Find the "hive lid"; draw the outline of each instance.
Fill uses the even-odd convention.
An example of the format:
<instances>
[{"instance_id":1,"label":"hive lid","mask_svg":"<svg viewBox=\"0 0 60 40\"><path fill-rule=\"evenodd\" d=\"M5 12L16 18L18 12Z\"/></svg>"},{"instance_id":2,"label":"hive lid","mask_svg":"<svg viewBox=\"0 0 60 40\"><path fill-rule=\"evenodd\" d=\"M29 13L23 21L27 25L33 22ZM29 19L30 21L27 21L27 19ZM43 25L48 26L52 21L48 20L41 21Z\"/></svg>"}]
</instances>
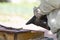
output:
<instances>
[{"instance_id":1,"label":"hive lid","mask_svg":"<svg viewBox=\"0 0 60 40\"><path fill-rule=\"evenodd\" d=\"M16 28L8 27L5 26L0 24L0 31L5 32L16 32L14 33L22 32L26 32L31 31L26 29L21 28L17 29Z\"/></svg>"}]
</instances>

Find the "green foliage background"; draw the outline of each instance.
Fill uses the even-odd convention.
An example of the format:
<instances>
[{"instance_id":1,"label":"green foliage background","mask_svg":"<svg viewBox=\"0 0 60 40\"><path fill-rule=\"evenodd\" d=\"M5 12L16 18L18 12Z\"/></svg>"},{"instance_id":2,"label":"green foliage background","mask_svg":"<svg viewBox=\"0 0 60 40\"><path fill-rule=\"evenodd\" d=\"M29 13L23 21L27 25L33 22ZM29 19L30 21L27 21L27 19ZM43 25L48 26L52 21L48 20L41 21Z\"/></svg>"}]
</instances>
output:
<instances>
[{"instance_id":1,"label":"green foliage background","mask_svg":"<svg viewBox=\"0 0 60 40\"><path fill-rule=\"evenodd\" d=\"M6 21L10 21L6 18L4 17L6 16L19 16L25 19L26 20L33 16L33 8L34 6L38 6L39 4L40 3L34 2L30 3L25 0L24 1L18 4L14 3L7 3L3 2L5 3L0 3L0 16L4 16L2 20L1 18L0 21L5 22Z\"/></svg>"}]
</instances>

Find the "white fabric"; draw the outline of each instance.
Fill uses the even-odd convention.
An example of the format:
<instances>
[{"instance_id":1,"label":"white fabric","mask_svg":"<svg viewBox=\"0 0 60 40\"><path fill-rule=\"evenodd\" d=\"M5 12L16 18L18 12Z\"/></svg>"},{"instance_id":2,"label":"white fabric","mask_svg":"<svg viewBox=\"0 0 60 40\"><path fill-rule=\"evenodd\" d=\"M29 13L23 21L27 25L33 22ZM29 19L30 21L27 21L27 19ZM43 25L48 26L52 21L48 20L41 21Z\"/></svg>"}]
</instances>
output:
<instances>
[{"instance_id":1,"label":"white fabric","mask_svg":"<svg viewBox=\"0 0 60 40\"><path fill-rule=\"evenodd\" d=\"M41 0L41 3L34 12L36 17L38 17L38 19L41 15L45 15L49 14L48 17L48 24L50 27L53 33L57 31L58 28L59 30L60 26L60 9L59 11L60 5L60 0ZM39 8L39 12L38 10ZM54 10L56 11L53 11Z\"/></svg>"},{"instance_id":2,"label":"white fabric","mask_svg":"<svg viewBox=\"0 0 60 40\"><path fill-rule=\"evenodd\" d=\"M45 14L50 14L48 13L55 9L58 8L60 8L60 0L41 0L41 3L39 7L40 11L40 14L47 15Z\"/></svg>"},{"instance_id":3,"label":"white fabric","mask_svg":"<svg viewBox=\"0 0 60 40\"><path fill-rule=\"evenodd\" d=\"M46 2L47 2L56 8L59 8L60 6L60 0L47 0L49 1L46 0Z\"/></svg>"},{"instance_id":4,"label":"white fabric","mask_svg":"<svg viewBox=\"0 0 60 40\"><path fill-rule=\"evenodd\" d=\"M39 9L41 10L41 14L45 15L52 11L52 10L56 8L54 7L46 1L45 0L41 0L41 5L40 3Z\"/></svg>"},{"instance_id":5,"label":"white fabric","mask_svg":"<svg viewBox=\"0 0 60 40\"><path fill-rule=\"evenodd\" d=\"M48 20L48 24L51 29L51 30L53 33L57 31L59 28L60 30L60 10L58 9L52 12L47 16Z\"/></svg>"}]
</instances>

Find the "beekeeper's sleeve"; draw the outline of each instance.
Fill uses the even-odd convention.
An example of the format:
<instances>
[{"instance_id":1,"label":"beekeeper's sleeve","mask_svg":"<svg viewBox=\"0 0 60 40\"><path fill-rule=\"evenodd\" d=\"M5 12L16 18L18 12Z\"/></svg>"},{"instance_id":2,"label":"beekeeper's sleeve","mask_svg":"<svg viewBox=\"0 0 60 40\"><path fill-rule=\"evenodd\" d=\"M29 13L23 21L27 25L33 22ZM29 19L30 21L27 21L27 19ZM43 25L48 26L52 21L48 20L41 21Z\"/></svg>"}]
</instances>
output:
<instances>
[{"instance_id":1,"label":"beekeeper's sleeve","mask_svg":"<svg viewBox=\"0 0 60 40\"><path fill-rule=\"evenodd\" d=\"M48 13L56 9L60 8L60 0L41 0L41 3L39 7L41 13L39 14L47 15L45 14L50 14Z\"/></svg>"}]
</instances>

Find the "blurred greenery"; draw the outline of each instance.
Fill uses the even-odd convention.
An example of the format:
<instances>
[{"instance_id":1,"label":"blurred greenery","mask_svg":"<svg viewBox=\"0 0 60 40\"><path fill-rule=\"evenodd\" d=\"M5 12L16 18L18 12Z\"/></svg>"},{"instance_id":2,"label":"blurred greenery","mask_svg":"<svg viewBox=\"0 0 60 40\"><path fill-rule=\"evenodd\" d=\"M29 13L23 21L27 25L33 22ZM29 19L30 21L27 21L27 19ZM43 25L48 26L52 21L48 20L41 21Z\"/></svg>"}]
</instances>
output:
<instances>
[{"instance_id":1,"label":"blurred greenery","mask_svg":"<svg viewBox=\"0 0 60 40\"><path fill-rule=\"evenodd\" d=\"M7 17L6 19L5 16L11 16L9 17L14 16L19 16L27 20L28 19L33 16L33 8L34 6L38 6L40 4L36 2L34 2L30 3L25 0L25 1L22 2L18 4L14 3L4 3L6 2L0 3L0 16L4 16L3 18L5 19L0 19L0 21L4 21L2 22L7 21L8 21Z\"/></svg>"}]
</instances>

